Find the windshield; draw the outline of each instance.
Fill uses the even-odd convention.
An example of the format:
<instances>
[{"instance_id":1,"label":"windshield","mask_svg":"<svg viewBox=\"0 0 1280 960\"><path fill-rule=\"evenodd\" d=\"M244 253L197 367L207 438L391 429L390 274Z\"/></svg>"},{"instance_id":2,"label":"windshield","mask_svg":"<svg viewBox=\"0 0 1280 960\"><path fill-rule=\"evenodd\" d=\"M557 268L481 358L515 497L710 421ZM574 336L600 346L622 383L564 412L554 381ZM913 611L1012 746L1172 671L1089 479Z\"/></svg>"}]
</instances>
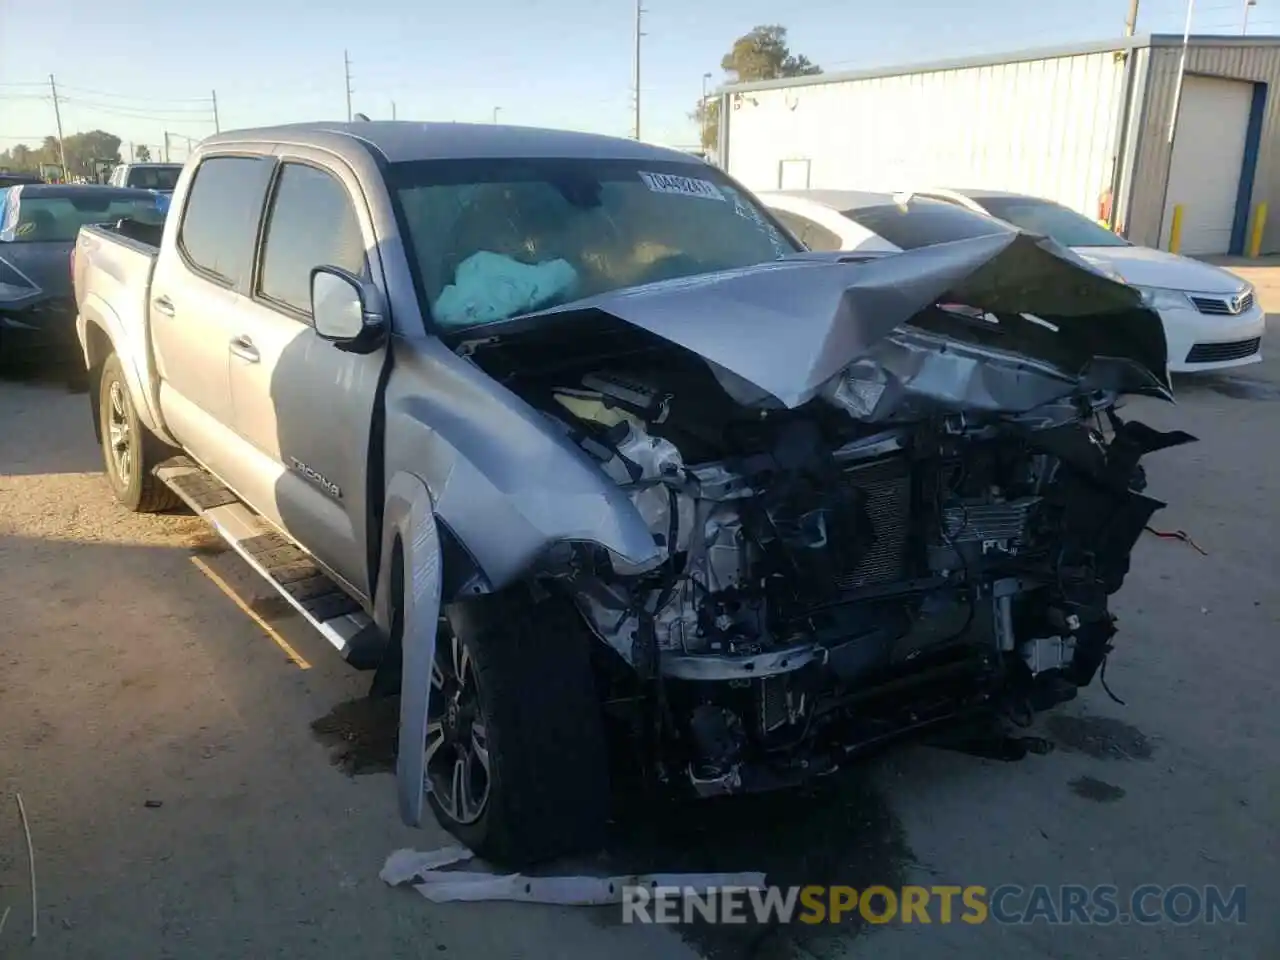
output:
<instances>
[{"instance_id":1,"label":"windshield","mask_svg":"<svg viewBox=\"0 0 1280 960\"><path fill-rule=\"evenodd\" d=\"M1094 221L1060 204L1035 198L990 196L992 197L972 197L994 216L998 217L1030 233L1048 237L1066 247L1106 247L1129 246L1128 242Z\"/></svg>"},{"instance_id":2,"label":"windshield","mask_svg":"<svg viewBox=\"0 0 1280 960\"><path fill-rule=\"evenodd\" d=\"M389 177L406 225L411 257L423 295L437 324L444 332L464 329L634 285L747 266L801 252L753 199L734 188L718 170L696 164L578 159L505 159L485 161L427 161L394 166Z\"/></svg>"},{"instance_id":3,"label":"windshield","mask_svg":"<svg viewBox=\"0 0 1280 960\"><path fill-rule=\"evenodd\" d=\"M170 167L134 167L129 170L126 186L132 188L148 189L162 191L174 191L182 166Z\"/></svg>"},{"instance_id":4,"label":"windshield","mask_svg":"<svg viewBox=\"0 0 1280 960\"><path fill-rule=\"evenodd\" d=\"M905 204L889 204L845 210L842 214L903 250L1006 232L1008 227L992 218L945 202L922 199L913 199Z\"/></svg>"},{"instance_id":5,"label":"windshield","mask_svg":"<svg viewBox=\"0 0 1280 960\"><path fill-rule=\"evenodd\" d=\"M81 226L92 224L112 223L121 219L130 219L153 225L164 224L164 212L158 208L156 195L122 195L106 188L86 188L74 195L30 196L21 188L12 188L3 194L3 208L0 212L0 242L74 242Z\"/></svg>"}]
</instances>

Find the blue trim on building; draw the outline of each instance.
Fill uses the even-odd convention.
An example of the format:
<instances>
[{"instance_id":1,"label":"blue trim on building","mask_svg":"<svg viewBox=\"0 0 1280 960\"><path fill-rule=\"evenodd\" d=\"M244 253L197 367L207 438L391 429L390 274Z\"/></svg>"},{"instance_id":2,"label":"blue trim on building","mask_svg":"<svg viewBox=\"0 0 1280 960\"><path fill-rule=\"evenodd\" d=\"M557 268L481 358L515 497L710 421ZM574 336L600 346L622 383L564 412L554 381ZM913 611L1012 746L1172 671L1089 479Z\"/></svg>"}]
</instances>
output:
<instances>
[{"instance_id":1,"label":"blue trim on building","mask_svg":"<svg viewBox=\"0 0 1280 960\"><path fill-rule=\"evenodd\" d=\"M1259 153L1269 85L1264 82L1254 82L1251 107L1247 128L1230 241L1229 255L1244 255L1250 211L1250 207Z\"/></svg>"}]
</instances>

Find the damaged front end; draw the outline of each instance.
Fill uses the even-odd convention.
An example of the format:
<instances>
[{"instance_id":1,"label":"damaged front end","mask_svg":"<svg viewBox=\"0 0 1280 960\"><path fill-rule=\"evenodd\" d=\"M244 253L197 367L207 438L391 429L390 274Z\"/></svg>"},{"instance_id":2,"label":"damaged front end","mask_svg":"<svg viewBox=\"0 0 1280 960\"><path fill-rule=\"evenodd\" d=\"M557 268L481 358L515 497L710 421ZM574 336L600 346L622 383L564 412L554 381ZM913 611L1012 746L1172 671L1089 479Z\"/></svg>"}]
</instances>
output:
<instances>
[{"instance_id":1,"label":"damaged front end","mask_svg":"<svg viewBox=\"0 0 1280 960\"><path fill-rule=\"evenodd\" d=\"M1107 600L1123 583L1134 543L1160 503L1142 494L1141 456L1194 438L1120 420L1115 403L1124 392L1169 397L1162 328L1132 290L1102 277L1047 241L1016 235L966 241L860 263L808 259L648 288L517 321L464 348L482 368L550 417L627 495L659 547L657 560L638 566L583 543L560 544L542 570L566 592L609 653L612 705L623 705L647 770L703 795L778 787L830 770L841 758L882 740L975 711L1002 708L1024 715L1069 699L1094 679L1116 630Z\"/></svg>"}]
</instances>

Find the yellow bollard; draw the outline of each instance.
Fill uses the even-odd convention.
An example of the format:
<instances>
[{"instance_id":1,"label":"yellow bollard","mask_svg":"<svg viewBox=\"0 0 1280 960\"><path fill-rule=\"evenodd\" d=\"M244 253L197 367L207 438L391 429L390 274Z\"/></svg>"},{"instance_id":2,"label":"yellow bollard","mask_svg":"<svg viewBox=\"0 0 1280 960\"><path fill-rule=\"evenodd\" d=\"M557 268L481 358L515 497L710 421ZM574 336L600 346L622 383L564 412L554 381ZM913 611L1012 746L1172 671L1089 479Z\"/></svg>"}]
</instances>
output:
<instances>
[{"instance_id":1,"label":"yellow bollard","mask_svg":"<svg viewBox=\"0 0 1280 960\"><path fill-rule=\"evenodd\" d=\"M1250 258L1255 258L1259 257L1268 211L1268 202L1261 202L1255 210L1253 227L1247 253Z\"/></svg>"},{"instance_id":2,"label":"yellow bollard","mask_svg":"<svg viewBox=\"0 0 1280 960\"><path fill-rule=\"evenodd\" d=\"M1180 246L1180 239L1182 224L1183 209L1182 205L1174 205L1172 213L1172 220L1169 241L1169 252L1177 254Z\"/></svg>"}]
</instances>

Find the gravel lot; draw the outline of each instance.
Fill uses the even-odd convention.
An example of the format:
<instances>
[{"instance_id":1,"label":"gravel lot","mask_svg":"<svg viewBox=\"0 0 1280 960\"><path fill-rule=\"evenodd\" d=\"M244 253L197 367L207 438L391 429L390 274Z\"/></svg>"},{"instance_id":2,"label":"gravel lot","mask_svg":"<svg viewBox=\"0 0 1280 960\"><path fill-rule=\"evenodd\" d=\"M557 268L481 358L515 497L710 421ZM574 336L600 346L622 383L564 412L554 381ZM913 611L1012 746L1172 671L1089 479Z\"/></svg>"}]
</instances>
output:
<instances>
[{"instance_id":1,"label":"gravel lot","mask_svg":"<svg viewBox=\"0 0 1280 960\"><path fill-rule=\"evenodd\" d=\"M1057 749L1014 762L922 745L901 746L847 773L819 793L724 803L677 820L659 816L628 823L596 867L609 870L760 869L777 883L1074 884L1248 885L1247 926L858 925L781 930L623 927L615 911L499 904L433 905L376 878L386 854L401 846L432 849L449 842L439 830L408 831L396 816L386 716L360 702L368 677L349 670L192 516L134 517L115 506L101 477L85 401L52 378L0 378L0 912L0 955L67 958L464 957L560 958L921 956L1085 958L1280 957L1277 743L1280 597L1272 587L1280 555L1280 362L1271 361L1238 374L1180 383L1178 406L1133 401L1127 411L1160 428L1182 427L1202 441L1148 459L1153 494L1171 503L1153 522L1162 530L1186 530L1207 555L1180 541L1145 537L1116 606L1122 627L1106 678L1124 707L1096 686L1038 726ZM40 907L39 939L31 943L27 860L13 793L20 791L31 820ZM198 566L204 564L273 625L309 666L302 670ZM1280 267L1247 270L1271 311L1280 311Z\"/></svg>"}]
</instances>

